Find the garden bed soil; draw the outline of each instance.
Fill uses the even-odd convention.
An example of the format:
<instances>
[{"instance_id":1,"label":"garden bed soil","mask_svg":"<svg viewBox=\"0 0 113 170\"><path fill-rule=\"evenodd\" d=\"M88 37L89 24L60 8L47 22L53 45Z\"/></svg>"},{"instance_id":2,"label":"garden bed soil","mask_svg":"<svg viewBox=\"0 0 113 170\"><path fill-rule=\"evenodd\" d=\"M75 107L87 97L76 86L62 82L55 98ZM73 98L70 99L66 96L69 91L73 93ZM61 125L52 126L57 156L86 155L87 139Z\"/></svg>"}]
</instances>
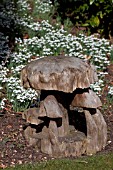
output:
<instances>
[{"instance_id":1,"label":"garden bed soil","mask_svg":"<svg viewBox=\"0 0 113 170\"><path fill-rule=\"evenodd\" d=\"M50 158L49 156L38 151L39 150L35 147L29 147L28 144L25 139L23 134L26 124L25 120L22 119L22 117L21 113L17 112L16 114L11 108L11 105L7 103L5 110L1 112L0 117L0 168L4 168L8 166L15 166L16 164L35 163L33 162L44 161L49 159L53 159L55 158ZM107 124L108 128L108 142L106 146L102 151L97 153L98 154L106 154L112 152L113 152L113 105L107 100L108 88L109 85L113 85L113 64L107 67L108 75L105 76L105 81L106 83L103 89L101 97L101 102L102 100L103 106L101 112L102 112Z\"/></svg>"}]
</instances>

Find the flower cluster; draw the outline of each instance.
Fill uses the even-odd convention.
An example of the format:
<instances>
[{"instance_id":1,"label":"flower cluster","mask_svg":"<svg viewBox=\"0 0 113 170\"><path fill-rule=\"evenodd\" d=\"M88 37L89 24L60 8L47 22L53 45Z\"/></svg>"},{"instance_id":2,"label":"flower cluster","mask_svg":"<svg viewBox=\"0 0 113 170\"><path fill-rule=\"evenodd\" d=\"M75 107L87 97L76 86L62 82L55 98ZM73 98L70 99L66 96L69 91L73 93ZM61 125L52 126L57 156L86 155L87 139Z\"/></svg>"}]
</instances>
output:
<instances>
[{"instance_id":1,"label":"flower cluster","mask_svg":"<svg viewBox=\"0 0 113 170\"><path fill-rule=\"evenodd\" d=\"M0 110L4 109L5 105L5 101L8 99L4 98L0 101Z\"/></svg>"},{"instance_id":2,"label":"flower cluster","mask_svg":"<svg viewBox=\"0 0 113 170\"><path fill-rule=\"evenodd\" d=\"M111 48L109 42L105 39L99 39L94 36L88 36L88 37L82 34L81 33L78 37L67 33L67 32L62 29L56 29L46 21L43 20L41 23L37 22L38 23L32 23L28 26L34 31L37 31L38 36L35 36L24 41L24 44L20 45L21 50L17 57L18 59L20 55L20 59L18 61L22 63L24 59L25 60L28 59L32 55L34 55L38 57L41 56L57 55L64 54L69 56L73 56L81 58L84 58L85 55L89 55L91 56L91 60L94 64L98 70L104 70L109 63L109 61L107 57L107 55L110 55ZM21 54L22 52L24 57L21 60Z\"/></svg>"},{"instance_id":3,"label":"flower cluster","mask_svg":"<svg viewBox=\"0 0 113 170\"><path fill-rule=\"evenodd\" d=\"M35 90L31 89L32 88L27 89L27 90L23 88L20 84L20 79L16 77L17 78L13 77L10 77L7 82L7 93L8 97L10 100L10 101L13 105L13 109L17 111L18 111L18 109L22 111L29 106L32 100L37 99L38 95Z\"/></svg>"},{"instance_id":4,"label":"flower cluster","mask_svg":"<svg viewBox=\"0 0 113 170\"><path fill-rule=\"evenodd\" d=\"M19 0L17 1L18 7L18 12L19 18L18 19L18 23L24 26L25 26L33 19L29 14L30 9L31 11L30 3L29 5L28 0L23 0L25 1L21 0Z\"/></svg>"},{"instance_id":5,"label":"flower cluster","mask_svg":"<svg viewBox=\"0 0 113 170\"><path fill-rule=\"evenodd\" d=\"M38 0L36 1L35 2L35 7L38 12L38 13L42 14L45 13L43 14L48 13L49 13L52 5L52 2L49 0L46 1L42 0L43 1Z\"/></svg>"},{"instance_id":6,"label":"flower cluster","mask_svg":"<svg viewBox=\"0 0 113 170\"><path fill-rule=\"evenodd\" d=\"M29 5L27 0L19 0L19 4L21 4L21 12L22 10L24 15L21 24L27 27L29 34L29 39L24 39L23 43L20 39L15 40L18 46L18 51L11 54L9 64L7 62L9 70L5 67L0 67L0 80L1 84L5 81L7 89L7 94L8 98L13 105L14 110L23 110L29 106L31 102L31 100L36 99L37 94L35 90L30 89L26 90L20 86L20 72L23 67L29 62L34 59L52 55L55 56L60 55L73 56L85 59L86 56L91 56L91 62L96 66L97 70L99 81L92 85L91 86L98 95L101 95L101 90L104 85L104 80L103 82L104 77L107 72L105 73L106 67L109 63L109 60L107 56L111 54L112 46L110 46L109 41L105 39L98 39L95 35L87 36L83 34L80 34L77 36L70 34L63 29L54 26L50 24L48 20L43 20L34 22L32 16L27 17L26 11L28 7L29 11L30 9ZM38 10L35 10L35 15L42 15L51 11L52 6L50 1L38 0L34 0L35 8ZM8 74L10 68L11 75ZM113 94L111 89L109 93Z\"/></svg>"},{"instance_id":7,"label":"flower cluster","mask_svg":"<svg viewBox=\"0 0 113 170\"><path fill-rule=\"evenodd\" d=\"M100 82L96 83L93 87L94 90L98 92L103 86L103 78L105 74L108 74L104 71L109 62L110 62L107 57L107 55L110 55L111 48L109 42L105 39L100 39L94 36L95 35L90 36L86 36L80 33L78 37L67 33L65 30L61 29L57 29L52 26L48 21L43 20L41 23L37 22L29 24L29 28L33 31L37 31L38 36L35 36L31 38L27 39L25 39L23 44L20 43L19 49L20 48L21 49L19 53L16 58L18 60L15 62L24 62L23 60L28 61L26 62L31 61L31 56L35 56L37 58L44 56L48 56L53 55L53 56L62 55L73 56L78 57L84 59L85 55L90 55L91 57L91 62L95 65L97 69ZM22 58L20 57L23 56Z\"/></svg>"},{"instance_id":8,"label":"flower cluster","mask_svg":"<svg viewBox=\"0 0 113 170\"><path fill-rule=\"evenodd\" d=\"M109 95L113 95L113 86L109 86L108 89L109 89L108 94Z\"/></svg>"},{"instance_id":9,"label":"flower cluster","mask_svg":"<svg viewBox=\"0 0 113 170\"><path fill-rule=\"evenodd\" d=\"M6 67L2 65L0 65L0 85L4 84L3 83L7 82L7 75L9 71L10 70Z\"/></svg>"}]
</instances>

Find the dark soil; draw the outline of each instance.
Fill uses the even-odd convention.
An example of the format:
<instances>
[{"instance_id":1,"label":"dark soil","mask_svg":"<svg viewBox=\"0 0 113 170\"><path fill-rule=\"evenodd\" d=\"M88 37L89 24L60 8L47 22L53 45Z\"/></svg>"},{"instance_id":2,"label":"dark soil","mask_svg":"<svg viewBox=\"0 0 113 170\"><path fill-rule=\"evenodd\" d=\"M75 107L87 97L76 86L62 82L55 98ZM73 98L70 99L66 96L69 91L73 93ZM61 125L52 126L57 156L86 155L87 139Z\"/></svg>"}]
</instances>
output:
<instances>
[{"instance_id":1,"label":"dark soil","mask_svg":"<svg viewBox=\"0 0 113 170\"><path fill-rule=\"evenodd\" d=\"M6 107L6 108L2 113L1 111L0 122L0 168L4 168L8 166L14 166L17 164L34 163L32 162L42 161L50 159L53 159L48 156L49 155L42 154L42 153L38 151L36 147L29 147L24 137L23 130L26 124L26 123L22 118L22 117L21 113L16 113L11 110L11 106L7 104ZM108 66L108 75L106 75L105 80L106 83L103 89L101 99L103 106L101 111L107 123L108 129L108 142L105 148L100 152L96 154L106 154L112 152L113 152L113 105L110 104L107 99L108 87L111 83L113 86L113 65L109 65L111 66Z\"/></svg>"}]
</instances>

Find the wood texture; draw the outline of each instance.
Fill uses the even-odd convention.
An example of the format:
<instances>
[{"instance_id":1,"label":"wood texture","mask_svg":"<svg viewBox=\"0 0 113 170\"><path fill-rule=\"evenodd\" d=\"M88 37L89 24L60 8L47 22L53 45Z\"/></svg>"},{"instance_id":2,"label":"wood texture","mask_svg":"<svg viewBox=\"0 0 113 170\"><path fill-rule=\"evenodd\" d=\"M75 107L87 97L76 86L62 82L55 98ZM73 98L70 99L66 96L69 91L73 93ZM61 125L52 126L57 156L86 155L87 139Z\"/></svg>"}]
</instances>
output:
<instances>
[{"instance_id":1,"label":"wood texture","mask_svg":"<svg viewBox=\"0 0 113 170\"><path fill-rule=\"evenodd\" d=\"M51 56L47 57L33 61L23 68L21 72L21 81L22 85L26 88L30 87L40 91L43 93L40 103L39 108L30 108L25 111L22 115L23 119L25 119L27 123L29 123L28 127L24 130L25 137L30 146L34 145L38 146L38 150L53 157L60 157L79 156L83 154L90 155L94 154L98 151L102 150L106 146L107 138L107 126L103 116L99 109L102 105L102 104L99 98L90 88L90 84L98 80L95 67L92 65L83 61L83 60L73 57L59 56L55 57Z\"/></svg>"},{"instance_id":2,"label":"wood texture","mask_svg":"<svg viewBox=\"0 0 113 170\"><path fill-rule=\"evenodd\" d=\"M98 141L97 143L98 137L98 129L96 124L92 116L89 111L85 110L84 113L85 113L87 128L87 144L86 153L89 155L95 154L99 149L98 146Z\"/></svg>"},{"instance_id":3,"label":"wood texture","mask_svg":"<svg viewBox=\"0 0 113 170\"><path fill-rule=\"evenodd\" d=\"M87 88L89 87L91 83L93 83L98 80L96 72L95 67L90 64L87 63L80 59L75 57L61 56L56 56L58 57L52 56L48 56L50 57L47 57L36 60L33 61L23 68L21 72L21 84L26 88L32 87L33 88L37 90L39 89L50 90L56 90L66 92L72 92L77 88Z\"/></svg>"},{"instance_id":4,"label":"wood texture","mask_svg":"<svg viewBox=\"0 0 113 170\"><path fill-rule=\"evenodd\" d=\"M79 94L76 94L71 104L72 106L79 107L93 108L97 108L101 106L102 106L102 104L99 98L92 90L88 90L88 92L84 92Z\"/></svg>"},{"instance_id":5,"label":"wood texture","mask_svg":"<svg viewBox=\"0 0 113 170\"><path fill-rule=\"evenodd\" d=\"M101 112L97 109L96 112L96 114L92 115L93 118L97 126L98 139L97 143L99 150L100 151L105 148L107 141L107 125Z\"/></svg>"}]
</instances>

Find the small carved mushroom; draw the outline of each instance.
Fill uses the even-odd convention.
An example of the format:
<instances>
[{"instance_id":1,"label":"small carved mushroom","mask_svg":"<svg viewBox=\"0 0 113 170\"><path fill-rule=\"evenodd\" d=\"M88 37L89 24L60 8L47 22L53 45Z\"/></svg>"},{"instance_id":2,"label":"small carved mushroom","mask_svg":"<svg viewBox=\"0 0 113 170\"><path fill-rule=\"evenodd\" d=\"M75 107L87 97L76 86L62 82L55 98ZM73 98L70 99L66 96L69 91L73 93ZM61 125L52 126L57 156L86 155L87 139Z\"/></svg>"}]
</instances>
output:
<instances>
[{"instance_id":1,"label":"small carved mushroom","mask_svg":"<svg viewBox=\"0 0 113 170\"><path fill-rule=\"evenodd\" d=\"M62 110L60 108L58 103L56 99L53 95L51 95L47 96L44 100L43 102L42 100L41 106L39 110L39 116L42 117L43 116L44 117L45 116L51 118L62 118L63 114Z\"/></svg>"},{"instance_id":2,"label":"small carved mushroom","mask_svg":"<svg viewBox=\"0 0 113 170\"><path fill-rule=\"evenodd\" d=\"M48 96L41 102L39 112L39 117L41 118L48 117L50 121L49 125L50 124L51 124L52 121L53 123L53 119L55 121L57 125L57 129L59 134L59 136L64 136L68 133L69 129L69 127L68 114L66 110L62 105L58 103L56 99L53 95L50 95ZM54 127L52 126L49 127L53 127L54 130Z\"/></svg>"},{"instance_id":3,"label":"small carved mushroom","mask_svg":"<svg viewBox=\"0 0 113 170\"><path fill-rule=\"evenodd\" d=\"M87 132L87 142L86 153L88 154L92 154L96 153L96 152L101 150L105 146L107 139L107 128L106 123L104 119L102 114L101 113L97 108L101 107L102 105L102 104L99 98L92 90L88 90L87 92L79 93L81 94L76 94L71 104L71 107L78 108L82 108L82 112L84 112L86 120Z\"/></svg>"},{"instance_id":4,"label":"small carved mushroom","mask_svg":"<svg viewBox=\"0 0 113 170\"><path fill-rule=\"evenodd\" d=\"M84 92L83 90L83 93L77 94L75 96L71 104L71 106L75 107L79 107L82 108L80 107L85 108L97 108L101 106L102 106L102 104L99 98L92 90L88 90L88 92Z\"/></svg>"}]
</instances>

